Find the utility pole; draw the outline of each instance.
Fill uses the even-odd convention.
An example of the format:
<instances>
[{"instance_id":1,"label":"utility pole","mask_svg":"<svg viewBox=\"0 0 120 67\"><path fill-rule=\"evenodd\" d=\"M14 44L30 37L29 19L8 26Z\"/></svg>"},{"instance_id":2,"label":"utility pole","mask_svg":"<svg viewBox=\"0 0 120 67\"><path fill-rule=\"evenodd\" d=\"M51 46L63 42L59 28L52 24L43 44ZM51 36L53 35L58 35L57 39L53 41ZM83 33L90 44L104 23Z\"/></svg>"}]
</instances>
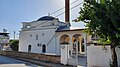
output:
<instances>
[{"instance_id":1,"label":"utility pole","mask_svg":"<svg viewBox=\"0 0 120 67\"><path fill-rule=\"evenodd\" d=\"M70 24L70 5L69 7L70 3L69 5L70 0L65 0L65 22L69 24Z\"/></svg>"}]
</instances>

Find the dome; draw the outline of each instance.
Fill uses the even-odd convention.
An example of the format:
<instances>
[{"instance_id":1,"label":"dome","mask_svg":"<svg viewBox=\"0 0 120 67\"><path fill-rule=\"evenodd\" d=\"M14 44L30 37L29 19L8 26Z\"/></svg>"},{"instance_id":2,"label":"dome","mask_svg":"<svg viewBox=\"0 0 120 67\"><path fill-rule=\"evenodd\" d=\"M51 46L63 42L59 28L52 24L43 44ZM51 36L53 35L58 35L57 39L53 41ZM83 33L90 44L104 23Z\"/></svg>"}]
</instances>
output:
<instances>
[{"instance_id":1,"label":"dome","mask_svg":"<svg viewBox=\"0 0 120 67\"><path fill-rule=\"evenodd\" d=\"M57 18L50 16L45 16L40 18L36 21L40 21L49 20L53 20Z\"/></svg>"}]
</instances>

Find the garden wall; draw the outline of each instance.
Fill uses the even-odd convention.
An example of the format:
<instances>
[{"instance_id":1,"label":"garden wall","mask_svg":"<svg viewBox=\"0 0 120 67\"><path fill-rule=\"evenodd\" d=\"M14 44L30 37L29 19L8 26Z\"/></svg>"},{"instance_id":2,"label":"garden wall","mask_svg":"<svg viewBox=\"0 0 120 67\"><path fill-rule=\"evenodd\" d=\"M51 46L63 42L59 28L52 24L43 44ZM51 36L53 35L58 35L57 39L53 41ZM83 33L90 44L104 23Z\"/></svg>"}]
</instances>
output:
<instances>
[{"instance_id":1,"label":"garden wall","mask_svg":"<svg viewBox=\"0 0 120 67\"><path fill-rule=\"evenodd\" d=\"M97 67L95 66L100 67L110 67L111 53L110 46L101 46L103 45L100 46L96 45L98 46L91 45L89 46L87 46L87 64L88 62L87 66L90 67ZM118 61L119 67L120 67L120 48L116 48L117 55L118 57Z\"/></svg>"},{"instance_id":2,"label":"garden wall","mask_svg":"<svg viewBox=\"0 0 120 67\"><path fill-rule=\"evenodd\" d=\"M0 51L0 55L2 55L16 58L22 58L34 60L39 60L51 62L58 63L60 63L60 56L56 55L52 55L42 54L31 53L23 52L9 51Z\"/></svg>"}]
</instances>

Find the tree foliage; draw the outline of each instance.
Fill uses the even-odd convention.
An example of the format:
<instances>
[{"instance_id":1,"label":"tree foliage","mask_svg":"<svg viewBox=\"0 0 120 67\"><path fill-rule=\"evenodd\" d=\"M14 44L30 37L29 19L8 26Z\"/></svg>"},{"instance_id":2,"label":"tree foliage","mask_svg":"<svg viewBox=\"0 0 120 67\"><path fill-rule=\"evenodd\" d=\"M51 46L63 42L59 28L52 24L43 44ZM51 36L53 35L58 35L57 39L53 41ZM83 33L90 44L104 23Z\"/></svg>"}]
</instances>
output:
<instances>
[{"instance_id":1,"label":"tree foliage","mask_svg":"<svg viewBox=\"0 0 120 67\"><path fill-rule=\"evenodd\" d=\"M120 4L120 0L112 0L114 1L108 0L100 0L100 2L95 0L85 0L84 7L85 8L81 8L80 15L78 18L80 20L85 22L86 23L87 23L86 27L90 27L87 29L87 32L93 32L91 33L96 32L100 37L101 38L102 38L106 40L110 39L111 41L115 40L113 41L117 41L117 44L120 40L120 6L119 8Z\"/></svg>"},{"instance_id":2,"label":"tree foliage","mask_svg":"<svg viewBox=\"0 0 120 67\"><path fill-rule=\"evenodd\" d=\"M101 38L105 41L109 40L111 41L111 45L112 55L113 65L118 65L117 64L116 59L117 57L115 51L115 47L119 45L120 43L120 0L84 0L83 8L81 8L80 13L79 11L80 15L78 18L78 21L84 21L86 23L86 27L88 27L86 31L91 34L94 34L95 33ZM115 64L114 62L115 60ZM114 66L116 67L118 66Z\"/></svg>"},{"instance_id":3,"label":"tree foliage","mask_svg":"<svg viewBox=\"0 0 120 67\"><path fill-rule=\"evenodd\" d=\"M13 51L18 51L18 48L19 40L10 40L10 45Z\"/></svg>"}]
</instances>

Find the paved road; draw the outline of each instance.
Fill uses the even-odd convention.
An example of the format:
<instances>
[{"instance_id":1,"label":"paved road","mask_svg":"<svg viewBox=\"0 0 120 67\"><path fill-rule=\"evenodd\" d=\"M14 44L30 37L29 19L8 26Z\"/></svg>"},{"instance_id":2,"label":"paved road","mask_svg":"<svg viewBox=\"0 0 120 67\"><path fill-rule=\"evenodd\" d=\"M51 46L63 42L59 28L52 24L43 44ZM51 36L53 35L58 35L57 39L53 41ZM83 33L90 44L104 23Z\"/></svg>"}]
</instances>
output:
<instances>
[{"instance_id":1,"label":"paved road","mask_svg":"<svg viewBox=\"0 0 120 67\"><path fill-rule=\"evenodd\" d=\"M6 57L4 56L0 56L0 67L43 67L38 65L37 65L29 63L30 62L26 62L18 60L11 58Z\"/></svg>"}]
</instances>

